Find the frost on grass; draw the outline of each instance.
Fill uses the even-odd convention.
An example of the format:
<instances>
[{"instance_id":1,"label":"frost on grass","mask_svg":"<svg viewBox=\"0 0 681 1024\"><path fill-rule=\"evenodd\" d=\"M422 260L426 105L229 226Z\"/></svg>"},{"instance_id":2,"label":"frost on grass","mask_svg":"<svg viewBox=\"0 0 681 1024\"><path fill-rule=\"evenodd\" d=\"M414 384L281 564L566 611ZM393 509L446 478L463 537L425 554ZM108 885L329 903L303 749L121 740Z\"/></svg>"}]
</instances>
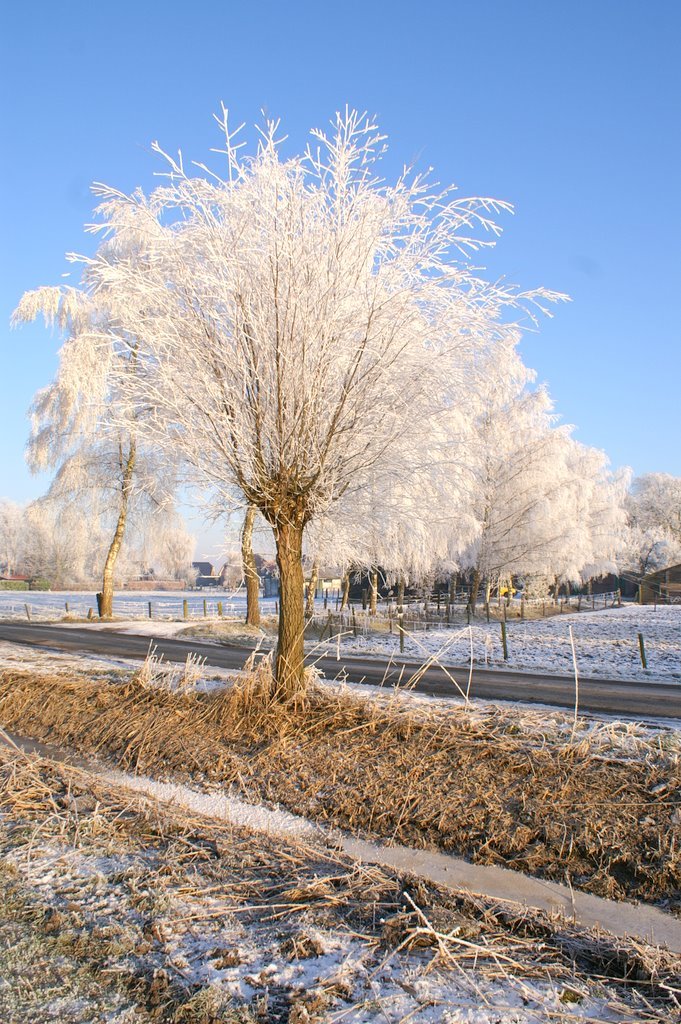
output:
<instances>
[{"instance_id":1,"label":"frost on grass","mask_svg":"<svg viewBox=\"0 0 681 1024\"><path fill-rule=\"evenodd\" d=\"M136 679L143 688L157 688L179 693L191 693L196 691L205 674L205 659L193 653L188 654L184 664L177 664L166 660L162 654L158 654L156 645L152 642L149 647L147 655L136 675Z\"/></svg>"},{"instance_id":2,"label":"frost on grass","mask_svg":"<svg viewBox=\"0 0 681 1024\"><path fill-rule=\"evenodd\" d=\"M593 1020L672 1021L678 1008L678 963L659 950L559 925L538 914L519 915L512 907L442 890L374 868L364 869L340 854L309 842L284 841L225 826L128 792L64 764L3 751L0 759L0 887L3 895L1 935L16 927L38 953L47 980L23 990L17 983L0 988L2 1020L81 1022L92 1018L102 989L108 992L110 1020L122 1024L162 1020L181 1024L348 1021L369 1024L415 1019L440 1024ZM66 978L58 1004L49 988L49 973L60 969ZM12 955L15 968L22 963L21 941ZM68 1003L72 990L81 994L79 1005Z\"/></svg>"},{"instance_id":3,"label":"frost on grass","mask_svg":"<svg viewBox=\"0 0 681 1024\"><path fill-rule=\"evenodd\" d=\"M360 836L456 854L479 864L497 864L538 877L548 878L606 898L643 900L677 913L681 863L677 838L681 764L677 731L592 721L583 728L565 715L509 709L423 701L403 693L367 694L310 683L308 697L298 705L271 706L271 672L263 660L236 685L206 693L178 692L142 685L136 678L106 686L83 677L61 678L13 671L0 675L0 717L8 730L105 759L111 766L162 781L281 807L301 817Z\"/></svg>"},{"instance_id":4,"label":"frost on grass","mask_svg":"<svg viewBox=\"0 0 681 1024\"><path fill-rule=\"evenodd\" d=\"M580 674L591 677L635 679L660 679L681 682L681 606L637 606L554 616L548 619L525 621L514 619L507 623L508 661L504 660L500 624L496 622L487 623L482 613L468 625L408 633L406 638L404 657L420 660L435 654L447 664L469 664L472 643L474 665L573 675L573 665L568 626L572 625ZM346 629L341 642L340 652L398 656L400 650L396 625L393 633L367 631L365 635L355 637ZM644 635L649 668L642 669L638 640L639 631ZM333 641L325 645L330 652L336 653L337 643Z\"/></svg>"}]
</instances>

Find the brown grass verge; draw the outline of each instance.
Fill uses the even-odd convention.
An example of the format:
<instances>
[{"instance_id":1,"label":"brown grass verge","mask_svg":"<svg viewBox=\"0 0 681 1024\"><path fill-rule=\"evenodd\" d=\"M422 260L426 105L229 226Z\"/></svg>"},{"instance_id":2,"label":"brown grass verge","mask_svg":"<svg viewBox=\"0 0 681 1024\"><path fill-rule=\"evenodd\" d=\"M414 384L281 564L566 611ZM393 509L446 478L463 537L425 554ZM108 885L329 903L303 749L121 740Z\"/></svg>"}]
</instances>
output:
<instances>
[{"instance_id":1,"label":"brown grass verge","mask_svg":"<svg viewBox=\"0 0 681 1024\"><path fill-rule=\"evenodd\" d=\"M420 967L470 968L487 977L558 980L569 1002L594 981L615 985L607 990L614 1010L638 1009L628 1020L671 1020L681 992L678 958L645 945L584 931L510 905L451 892L411 879L404 881L379 868L363 868L330 850L248 833L157 802L68 765L4 750L0 752L0 805L4 824L0 834L0 861L19 852L13 863L29 866L25 880L18 868L0 870L5 909L58 944L51 952L65 954L105 975L114 973L120 988L126 988L144 1019L201 1024L240 1019L232 1002L190 979L176 954L178 936L201 936L198 947L209 961L217 956L212 933L232 912L253 928L263 928L261 946L276 940L277 955L290 960L318 955L313 927L340 927L373 947L375 962L383 963L405 950L428 953ZM293 991L276 993L263 1021L307 1021L312 1017L293 1014L291 1002L301 997ZM348 980L344 988L328 983L324 1006L353 994ZM50 883L39 887L41 849L46 849ZM227 966L238 962L238 949L218 951ZM62 874L55 872L55 854L71 849L81 860L59 856ZM89 855L97 866L96 884L82 866Z\"/></svg>"},{"instance_id":2,"label":"brown grass verge","mask_svg":"<svg viewBox=\"0 0 681 1024\"><path fill-rule=\"evenodd\" d=\"M6 727L33 738L65 744L83 752L103 754L120 766L135 771L237 787L249 797L277 802L297 813L359 833L459 853L478 863L494 863L561 881L608 898L637 898L677 911L681 902L681 848L678 823L681 812L681 767L677 754L650 749L629 760L605 757L586 744L548 744L522 733L508 718L491 716L483 723L463 713L420 715L410 711L407 703L375 700L313 686L303 707L274 709L266 704L266 681L254 674L238 687L212 694L176 695L142 688L135 680L122 685L8 672L0 676L0 718Z\"/></svg>"}]
</instances>

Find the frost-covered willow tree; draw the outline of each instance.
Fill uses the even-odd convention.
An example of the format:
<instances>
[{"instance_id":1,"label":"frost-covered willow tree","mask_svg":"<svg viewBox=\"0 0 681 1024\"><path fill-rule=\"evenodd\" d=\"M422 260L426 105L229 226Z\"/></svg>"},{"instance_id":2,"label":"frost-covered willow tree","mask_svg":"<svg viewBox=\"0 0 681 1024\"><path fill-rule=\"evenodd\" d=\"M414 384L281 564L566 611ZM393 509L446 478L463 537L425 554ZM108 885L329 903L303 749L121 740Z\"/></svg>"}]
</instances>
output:
<instances>
[{"instance_id":1,"label":"frost-covered willow tree","mask_svg":"<svg viewBox=\"0 0 681 1024\"><path fill-rule=\"evenodd\" d=\"M44 287L24 294L13 318L16 324L43 316L48 325L58 327L65 337L54 382L36 393L31 410L31 432L27 448L27 460L32 471L56 470L49 494L54 501L79 503L82 517L89 516L92 528L105 522L111 530L102 569L101 617L112 616L115 573L130 516L142 517L168 504L172 490L172 477L168 471L169 464L139 432L139 418L144 415L144 397L129 385L139 372L140 340L124 328L117 317L114 295L96 295L86 281L84 289ZM100 252L103 259L113 259L113 252L108 245Z\"/></svg>"},{"instance_id":2,"label":"frost-covered willow tree","mask_svg":"<svg viewBox=\"0 0 681 1024\"><path fill-rule=\"evenodd\" d=\"M665 473L649 473L634 479L626 502L628 525L625 558L629 565L639 573L644 574L672 564L681 560L681 479Z\"/></svg>"},{"instance_id":3,"label":"frost-covered willow tree","mask_svg":"<svg viewBox=\"0 0 681 1024\"><path fill-rule=\"evenodd\" d=\"M544 388L530 389L536 375L524 365L517 351L517 336L509 335L497 347L487 366L481 367L471 392L470 404L472 439L468 449L467 484L470 506L479 528L477 536L461 554L462 564L472 570L471 605L475 611L481 581L487 581L488 595L490 586L519 573L533 574L546 564L547 548L564 536L567 518L562 507L567 486L572 477L566 466L563 443L568 435L567 429L555 427L551 401Z\"/></svg>"},{"instance_id":4,"label":"frost-covered willow tree","mask_svg":"<svg viewBox=\"0 0 681 1024\"><path fill-rule=\"evenodd\" d=\"M222 176L187 173L180 158L170 159L167 182L149 196L100 188L103 230L120 259L101 253L84 260L87 285L116 304L121 329L141 339L140 373L129 376L130 407L134 408L141 389L151 412L144 429L154 442L178 454L227 501L254 505L273 530L282 593L275 671L278 696L292 696L304 686L302 546L305 527L366 481L399 478L418 488L418 472L410 476L416 455L451 397L451 381L460 376L471 351L489 349L505 331L509 310L541 305L554 296L542 290L525 293L483 281L469 264L469 254L499 234L491 218L508 204L480 198L464 199L407 171L390 185L378 178L376 164L385 144L371 118L348 111L335 117L331 132L313 131L314 143L300 156L284 157L276 138L278 125L266 124L254 153L243 158L223 116L226 168Z\"/></svg>"},{"instance_id":5,"label":"frost-covered willow tree","mask_svg":"<svg viewBox=\"0 0 681 1024\"><path fill-rule=\"evenodd\" d=\"M547 562L558 582L582 584L592 579L611 573L617 573L619 556L623 546L626 521L624 504L630 475L628 470L610 471L608 456L601 450L588 446L568 437L564 441L565 459L571 481L562 500L562 519L566 526L557 536L552 547L547 545Z\"/></svg>"}]
</instances>

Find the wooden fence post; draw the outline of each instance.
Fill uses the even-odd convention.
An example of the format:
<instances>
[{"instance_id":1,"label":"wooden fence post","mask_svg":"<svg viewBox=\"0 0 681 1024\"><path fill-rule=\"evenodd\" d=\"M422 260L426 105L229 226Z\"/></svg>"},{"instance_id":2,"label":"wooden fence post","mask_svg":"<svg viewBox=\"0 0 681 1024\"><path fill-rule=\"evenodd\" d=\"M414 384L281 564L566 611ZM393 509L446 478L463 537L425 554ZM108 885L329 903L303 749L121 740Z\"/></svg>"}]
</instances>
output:
<instances>
[{"instance_id":1,"label":"wooden fence post","mask_svg":"<svg viewBox=\"0 0 681 1024\"><path fill-rule=\"evenodd\" d=\"M203 600L203 616L207 618L207 601L205 597Z\"/></svg>"},{"instance_id":2,"label":"wooden fence post","mask_svg":"<svg viewBox=\"0 0 681 1024\"><path fill-rule=\"evenodd\" d=\"M222 601L218 601L218 606L217 604L219 618L220 617L221 619L223 616L223 603Z\"/></svg>"},{"instance_id":3,"label":"wooden fence post","mask_svg":"<svg viewBox=\"0 0 681 1024\"><path fill-rule=\"evenodd\" d=\"M501 622L501 636L503 653L504 661L508 660L507 632L506 622L505 620Z\"/></svg>"},{"instance_id":4,"label":"wooden fence post","mask_svg":"<svg viewBox=\"0 0 681 1024\"><path fill-rule=\"evenodd\" d=\"M186 621L188 618L188 601L187 599L183 599L183 617Z\"/></svg>"},{"instance_id":5,"label":"wooden fence post","mask_svg":"<svg viewBox=\"0 0 681 1024\"><path fill-rule=\"evenodd\" d=\"M152 603L150 600L148 603L148 615L149 619L152 619Z\"/></svg>"},{"instance_id":6,"label":"wooden fence post","mask_svg":"<svg viewBox=\"0 0 681 1024\"><path fill-rule=\"evenodd\" d=\"M645 650L644 639L643 634L639 632L638 637L639 650L641 663L644 670L647 669L647 659Z\"/></svg>"},{"instance_id":7,"label":"wooden fence post","mask_svg":"<svg viewBox=\"0 0 681 1024\"><path fill-rule=\"evenodd\" d=\"M31 615L30 606L26 602L24 606L27 618L30 623L31 620Z\"/></svg>"},{"instance_id":8,"label":"wooden fence post","mask_svg":"<svg viewBox=\"0 0 681 1024\"><path fill-rule=\"evenodd\" d=\"M404 628L403 624L404 618L404 614L400 613L398 616L398 626L400 642L400 653L404 653Z\"/></svg>"}]
</instances>

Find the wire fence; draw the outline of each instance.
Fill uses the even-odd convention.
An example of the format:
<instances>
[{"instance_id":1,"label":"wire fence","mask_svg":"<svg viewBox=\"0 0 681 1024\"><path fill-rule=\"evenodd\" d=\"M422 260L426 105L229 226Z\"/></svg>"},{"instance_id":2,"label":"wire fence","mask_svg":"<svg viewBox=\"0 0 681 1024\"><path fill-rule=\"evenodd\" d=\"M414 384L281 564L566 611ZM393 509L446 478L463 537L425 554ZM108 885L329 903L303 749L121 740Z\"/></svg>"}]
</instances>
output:
<instances>
[{"instance_id":1,"label":"wire fence","mask_svg":"<svg viewBox=\"0 0 681 1024\"><path fill-rule=\"evenodd\" d=\"M337 601L326 600L322 609L317 602L311 621L318 626L329 622L329 616L344 629L351 629L354 635L378 631L396 632L400 621L403 628L411 632L445 629L463 622L475 625L477 620L488 622L548 618L558 614L604 610L622 606L622 598L619 590L596 595L575 595L558 599L542 598L531 599L521 598L481 603L472 609L466 595L458 600L437 603L429 600L412 600L400 606L394 601L380 602L375 613L367 607L352 603L342 610Z\"/></svg>"},{"instance_id":2,"label":"wire fence","mask_svg":"<svg viewBox=\"0 0 681 1024\"><path fill-rule=\"evenodd\" d=\"M478 665L509 665L570 673L573 668L567 622L564 629L551 618L555 615L619 608L622 604L618 591L586 597L575 594L555 602L539 599L519 599L479 605L475 617L464 600L439 605L431 600L413 600L400 608L395 601L381 602L375 615L356 602L337 611L335 599L317 599L314 615L306 620L306 636L310 642L351 654L353 650L390 654L408 651L410 657L429 656L443 645L447 659L454 663L472 662ZM660 673L681 679L681 621L668 629L639 633L640 624L618 616L601 624L592 619L574 627L577 653L585 673L632 671ZM243 620L245 616L245 594L239 591L204 594L195 592L116 593L114 600L114 616L119 619L196 623L211 620ZM94 593L0 592L0 619L77 622L96 617L96 599ZM261 599L262 615L276 617L279 611L277 598Z\"/></svg>"},{"instance_id":3,"label":"wire fence","mask_svg":"<svg viewBox=\"0 0 681 1024\"><path fill-rule=\"evenodd\" d=\"M113 618L134 620L151 619L162 621L197 620L207 618L237 618L245 615L245 592L221 592L208 595L195 592L174 592L116 593L113 602ZM97 619L97 605L96 594L89 592L54 593L50 592L0 592L0 618L36 621L88 620ZM264 614L277 614L277 601L267 598L260 602Z\"/></svg>"},{"instance_id":4,"label":"wire fence","mask_svg":"<svg viewBox=\"0 0 681 1024\"><path fill-rule=\"evenodd\" d=\"M369 611L352 607L336 613L329 608L308 619L308 636L326 649L356 653L395 655L399 652L411 659L436 656L438 661L444 658L452 664L520 667L572 675L576 655L585 674L619 676L657 674L681 680L681 613L672 613L673 621L649 622L647 635L640 631L641 623L624 614L602 620L592 619L574 623L573 636L567 620L564 627L554 619L501 619L491 621L468 619L461 613L457 622L425 617L426 610L405 607L403 613L371 615ZM616 593L600 608L619 607ZM576 605L569 608L574 615Z\"/></svg>"},{"instance_id":5,"label":"wire fence","mask_svg":"<svg viewBox=\"0 0 681 1024\"><path fill-rule=\"evenodd\" d=\"M366 632L370 629L387 629L392 632L401 613L404 628L410 631L442 629L465 620L467 624L478 619L494 620L531 619L578 611L587 611L622 606L619 591L587 597L580 595L555 599L514 599L480 603L473 611L465 593L457 594L454 600L440 601L412 598L400 607L395 600L380 601L376 615L356 601L340 609L340 593L316 598L314 619L328 621L329 612L339 616L343 626ZM245 613L245 592L238 591L209 594L173 592L118 593L114 596L113 617L137 620L145 618L172 621L208 618L237 618ZM0 618L57 621L65 619L97 619L97 599L93 592L60 593L32 591L0 591ZM278 598L261 598L261 610L264 615L279 615Z\"/></svg>"}]
</instances>

